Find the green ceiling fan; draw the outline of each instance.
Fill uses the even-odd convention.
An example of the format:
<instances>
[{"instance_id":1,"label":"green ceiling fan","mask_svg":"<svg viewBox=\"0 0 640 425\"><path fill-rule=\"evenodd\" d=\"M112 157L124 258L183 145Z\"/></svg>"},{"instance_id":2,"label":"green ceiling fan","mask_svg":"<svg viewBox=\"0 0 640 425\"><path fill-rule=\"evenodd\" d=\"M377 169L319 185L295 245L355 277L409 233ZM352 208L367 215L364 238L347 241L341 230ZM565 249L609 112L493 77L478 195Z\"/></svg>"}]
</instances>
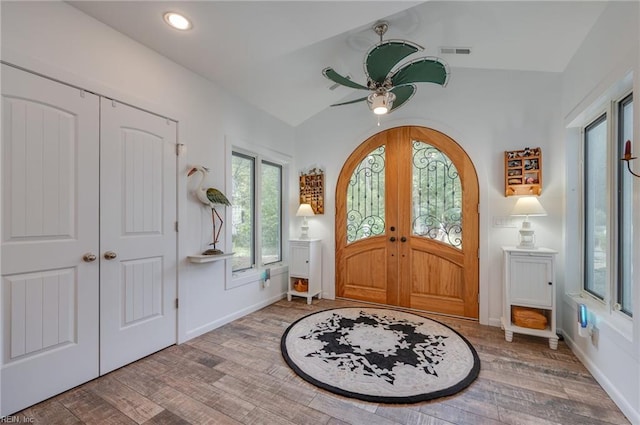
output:
<instances>
[{"instance_id":1,"label":"green ceiling fan","mask_svg":"<svg viewBox=\"0 0 640 425\"><path fill-rule=\"evenodd\" d=\"M375 24L373 29L380 37L380 41L369 50L365 58L364 68L367 79L366 85L359 84L339 74L330 66L321 71L326 78L338 84L351 88L370 91L369 95L357 99L331 105L336 106L351 104L366 101L375 114L382 115L394 111L407 102L414 94L416 90L416 83L427 82L446 86L449 75L448 65L438 58L434 57L422 57L406 63L394 70L399 61L416 52L424 50L420 45L404 40L391 40L383 41L383 36L388 29L388 23L383 21Z\"/></svg>"}]
</instances>

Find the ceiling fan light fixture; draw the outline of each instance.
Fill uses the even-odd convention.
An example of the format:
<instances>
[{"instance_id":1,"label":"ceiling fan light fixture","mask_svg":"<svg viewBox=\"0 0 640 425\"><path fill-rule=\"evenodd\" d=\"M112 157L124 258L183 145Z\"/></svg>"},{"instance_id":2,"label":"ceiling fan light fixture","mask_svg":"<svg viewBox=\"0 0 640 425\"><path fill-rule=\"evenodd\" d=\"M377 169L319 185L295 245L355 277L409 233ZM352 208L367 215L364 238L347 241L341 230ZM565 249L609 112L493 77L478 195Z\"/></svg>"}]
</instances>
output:
<instances>
[{"instance_id":1,"label":"ceiling fan light fixture","mask_svg":"<svg viewBox=\"0 0 640 425\"><path fill-rule=\"evenodd\" d=\"M373 93L369 96L370 106L371 110L377 115L383 115L388 113L392 107L395 96L392 92L387 92L385 93Z\"/></svg>"},{"instance_id":2,"label":"ceiling fan light fixture","mask_svg":"<svg viewBox=\"0 0 640 425\"><path fill-rule=\"evenodd\" d=\"M178 13L174 12L166 12L163 16L164 20L167 24L173 28L184 31L192 28L192 25L189 19L182 15Z\"/></svg>"}]
</instances>

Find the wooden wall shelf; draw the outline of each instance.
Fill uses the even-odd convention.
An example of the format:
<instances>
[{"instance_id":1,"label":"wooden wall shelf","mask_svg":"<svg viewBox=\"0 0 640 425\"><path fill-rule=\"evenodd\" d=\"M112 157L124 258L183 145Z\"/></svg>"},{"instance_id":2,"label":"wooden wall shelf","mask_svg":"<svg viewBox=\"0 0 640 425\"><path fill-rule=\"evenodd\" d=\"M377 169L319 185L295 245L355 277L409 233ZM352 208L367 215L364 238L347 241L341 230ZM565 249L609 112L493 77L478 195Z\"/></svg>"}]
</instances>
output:
<instances>
[{"instance_id":1,"label":"wooden wall shelf","mask_svg":"<svg viewBox=\"0 0 640 425\"><path fill-rule=\"evenodd\" d=\"M522 150L510 151L505 151L504 155L505 177L505 196L532 195L540 195L542 188L542 157L540 148L527 148Z\"/></svg>"},{"instance_id":2,"label":"wooden wall shelf","mask_svg":"<svg viewBox=\"0 0 640 425\"><path fill-rule=\"evenodd\" d=\"M311 205L315 215L319 215L324 214L324 171L314 168L306 173L301 173L299 180L299 184L300 196L299 200L300 204L307 203Z\"/></svg>"}]
</instances>

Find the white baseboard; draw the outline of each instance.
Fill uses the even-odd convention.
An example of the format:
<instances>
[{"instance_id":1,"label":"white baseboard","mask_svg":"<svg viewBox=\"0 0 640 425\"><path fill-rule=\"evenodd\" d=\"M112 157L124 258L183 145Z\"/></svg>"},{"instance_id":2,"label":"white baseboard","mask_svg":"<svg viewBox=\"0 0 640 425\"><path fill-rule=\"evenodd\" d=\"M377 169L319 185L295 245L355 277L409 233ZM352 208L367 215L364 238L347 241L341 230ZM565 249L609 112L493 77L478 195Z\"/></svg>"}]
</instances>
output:
<instances>
[{"instance_id":1,"label":"white baseboard","mask_svg":"<svg viewBox=\"0 0 640 425\"><path fill-rule=\"evenodd\" d=\"M222 326L244 316L261 309L278 301L286 297L286 292L283 293L261 301L261 302L255 304L211 322L194 329L187 331L184 340L179 343L183 343L212 330Z\"/></svg>"},{"instance_id":2,"label":"white baseboard","mask_svg":"<svg viewBox=\"0 0 640 425\"><path fill-rule=\"evenodd\" d=\"M568 334L564 334L565 342L576 356L585 366L588 370L607 393L622 412L632 424L640 424L640 412L633 402L633 404L623 396L605 375L601 371L597 365L586 355Z\"/></svg>"},{"instance_id":3,"label":"white baseboard","mask_svg":"<svg viewBox=\"0 0 640 425\"><path fill-rule=\"evenodd\" d=\"M490 318L488 322L488 324L489 326L500 327L502 326L501 319L499 318Z\"/></svg>"}]
</instances>

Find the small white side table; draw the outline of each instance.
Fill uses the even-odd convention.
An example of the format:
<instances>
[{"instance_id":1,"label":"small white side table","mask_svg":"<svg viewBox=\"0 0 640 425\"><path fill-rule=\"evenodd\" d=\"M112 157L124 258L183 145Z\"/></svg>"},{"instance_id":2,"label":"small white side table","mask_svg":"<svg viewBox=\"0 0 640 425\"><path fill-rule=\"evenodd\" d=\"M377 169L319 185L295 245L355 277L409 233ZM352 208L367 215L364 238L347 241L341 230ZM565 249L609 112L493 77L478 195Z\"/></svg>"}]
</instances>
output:
<instances>
[{"instance_id":1,"label":"small white side table","mask_svg":"<svg viewBox=\"0 0 640 425\"><path fill-rule=\"evenodd\" d=\"M549 345L551 349L557 349L558 339L556 332L556 300L555 277L555 257L558 252L548 248L526 249L521 249L514 247L503 247L504 259L504 285L502 327L504 329L506 341L511 342L515 333L544 337L549 339ZM542 311L547 319L547 328L542 330L529 328L515 325L512 321L512 308L515 306L534 308Z\"/></svg>"},{"instance_id":2,"label":"small white side table","mask_svg":"<svg viewBox=\"0 0 640 425\"><path fill-rule=\"evenodd\" d=\"M321 239L295 239L289 241L290 245L289 272L289 278L287 296L288 301L291 301L292 296L307 297L307 304L311 304L313 297L317 295L321 300L322 282L322 262ZM294 289L294 283L300 279L305 279L308 284L308 289L305 293Z\"/></svg>"}]
</instances>

